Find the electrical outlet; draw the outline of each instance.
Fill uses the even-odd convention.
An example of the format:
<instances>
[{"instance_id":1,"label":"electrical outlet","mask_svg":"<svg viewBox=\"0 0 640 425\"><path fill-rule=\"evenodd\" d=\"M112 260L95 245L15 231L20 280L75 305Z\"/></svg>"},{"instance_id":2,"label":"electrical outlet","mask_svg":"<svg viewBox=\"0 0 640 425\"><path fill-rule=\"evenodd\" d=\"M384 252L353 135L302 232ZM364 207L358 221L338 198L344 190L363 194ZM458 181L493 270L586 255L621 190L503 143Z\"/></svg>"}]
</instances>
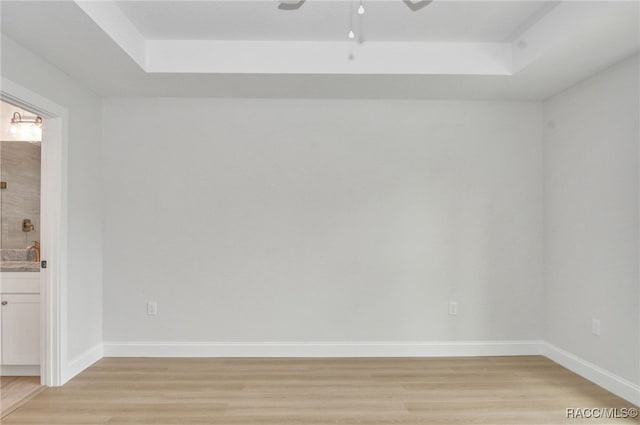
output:
<instances>
[{"instance_id":1,"label":"electrical outlet","mask_svg":"<svg viewBox=\"0 0 640 425\"><path fill-rule=\"evenodd\" d=\"M454 316L458 314L458 303L454 301L450 301L449 303L449 307L448 314L452 316Z\"/></svg>"},{"instance_id":2,"label":"electrical outlet","mask_svg":"<svg viewBox=\"0 0 640 425\"><path fill-rule=\"evenodd\" d=\"M601 324L599 319L593 318L592 321L592 334L598 336L600 336L601 332Z\"/></svg>"},{"instance_id":3,"label":"electrical outlet","mask_svg":"<svg viewBox=\"0 0 640 425\"><path fill-rule=\"evenodd\" d=\"M156 301L148 301L147 306L147 315L152 316L156 316L158 313L158 306Z\"/></svg>"}]
</instances>

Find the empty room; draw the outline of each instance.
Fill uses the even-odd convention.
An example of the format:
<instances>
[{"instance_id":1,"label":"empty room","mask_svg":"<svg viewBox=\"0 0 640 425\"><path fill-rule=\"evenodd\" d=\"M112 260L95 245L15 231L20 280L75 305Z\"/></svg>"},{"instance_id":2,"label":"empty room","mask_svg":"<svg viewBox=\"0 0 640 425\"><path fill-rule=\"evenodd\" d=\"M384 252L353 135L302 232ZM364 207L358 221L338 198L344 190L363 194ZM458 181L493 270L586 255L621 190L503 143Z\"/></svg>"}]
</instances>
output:
<instances>
[{"instance_id":1,"label":"empty room","mask_svg":"<svg viewBox=\"0 0 640 425\"><path fill-rule=\"evenodd\" d=\"M222 425L639 424L640 386L640 1L281 0L1 1L0 124L0 422L9 425L218 424Z\"/></svg>"}]
</instances>

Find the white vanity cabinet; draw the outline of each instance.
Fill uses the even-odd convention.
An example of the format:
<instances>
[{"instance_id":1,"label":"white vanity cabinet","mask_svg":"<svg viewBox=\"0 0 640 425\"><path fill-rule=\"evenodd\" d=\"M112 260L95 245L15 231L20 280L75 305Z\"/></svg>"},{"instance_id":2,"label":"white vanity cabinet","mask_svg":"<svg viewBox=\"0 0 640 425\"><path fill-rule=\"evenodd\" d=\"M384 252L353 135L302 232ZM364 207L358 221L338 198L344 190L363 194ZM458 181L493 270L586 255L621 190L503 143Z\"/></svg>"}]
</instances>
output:
<instances>
[{"instance_id":1,"label":"white vanity cabinet","mask_svg":"<svg viewBox=\"0 0 640 425\"><path fill-rule=\"evenodd\" d=\"M40 323L39 319L40 307L39 294L2 294L1 299L1 316L0 323L2 341L1 360L3 365L38 365L40 361Z\"/></svg>"},{"instance_id":2,"label":"white vanity cabinet","mask_svg":"<svg viewBox=\"0 0 640 425\"><path fill-rule=\"evenodd\" d=\"M2 375L35 375L39 374L40 354L40 312L39 273L2 273L0 287L0 362Z\"/></svg>"}]
</instances>

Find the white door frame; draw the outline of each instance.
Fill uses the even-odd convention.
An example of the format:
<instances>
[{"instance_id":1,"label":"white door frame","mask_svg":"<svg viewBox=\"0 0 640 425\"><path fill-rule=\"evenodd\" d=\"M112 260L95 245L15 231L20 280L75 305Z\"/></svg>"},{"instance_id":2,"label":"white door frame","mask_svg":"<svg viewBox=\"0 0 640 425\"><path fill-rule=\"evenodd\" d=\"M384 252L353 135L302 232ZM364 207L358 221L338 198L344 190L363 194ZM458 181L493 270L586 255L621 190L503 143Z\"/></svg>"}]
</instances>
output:
<instances>
[{"instance_id":1,"label":"white door frame","mask_svg":"<svg viewBox=\"0 0 640 425\"><path fill-rule=\"evenodd\" d=\"M68 130L68 110L61 106L2 76L0 87L0 99L43 116L43 141L41 148L41 259L47 261L47 268L40 271L40 301L41 345L40 364L41 384L49 386L60 386L69 379L67 372L67 316L66 312L67 252L67 152Z\"/></svg>"}]
</instances>

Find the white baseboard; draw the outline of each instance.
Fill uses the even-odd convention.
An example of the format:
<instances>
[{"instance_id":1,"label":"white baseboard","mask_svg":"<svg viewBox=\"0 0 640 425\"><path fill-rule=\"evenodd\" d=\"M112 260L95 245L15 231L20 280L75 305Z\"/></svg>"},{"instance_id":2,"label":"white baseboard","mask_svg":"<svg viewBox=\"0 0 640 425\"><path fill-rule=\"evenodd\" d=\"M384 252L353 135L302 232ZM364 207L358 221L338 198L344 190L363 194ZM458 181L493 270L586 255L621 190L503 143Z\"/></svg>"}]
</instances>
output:
<instances>
[{"instance_id":1,"label":"white baseboard","mask_svg":"<svg viewBox=\"0 0 640 425\"><path fill-rule=\"evenodd\" d=\"M64 376L63 383L65 383L77 375L97 361L104 357L103 343L99 343L79 355L68 363Z\"/></svg>"},{"instance_id":2,"label":"white baseboard","mask_svg":"<svg viewBox=\"0 0 640 425\"><path fill-rule=\"evenodd\" d=\"M0 376L40 376L40 365L2 365L0 368Z\"/></svg>"},{"instance_id":3,"label":"white baseboard","mask_svg":"<svg viewBox=\"0 0 640 425\"><path fill-rule=\"evenodd\" d=\"M104 342L104 356L109 357L406 357L481 356L526 355L540 355L541 341L445 341L443 342L345 342L247 343L197 343L175 342Z\"/></svg>"},{"instance_id":4,"label":"white baseboard","mask_svg":"<svg viewBox=\"0 0 640 425\"><path fill-rule=\"evenodd\" d=\"M544 356L577 374L587 379L637 406L640 406L640 386L633 383L610 372L575 355L559 348L551 344L544 342L541 347L541 351Z\"/></svg>"}]
</instances>

